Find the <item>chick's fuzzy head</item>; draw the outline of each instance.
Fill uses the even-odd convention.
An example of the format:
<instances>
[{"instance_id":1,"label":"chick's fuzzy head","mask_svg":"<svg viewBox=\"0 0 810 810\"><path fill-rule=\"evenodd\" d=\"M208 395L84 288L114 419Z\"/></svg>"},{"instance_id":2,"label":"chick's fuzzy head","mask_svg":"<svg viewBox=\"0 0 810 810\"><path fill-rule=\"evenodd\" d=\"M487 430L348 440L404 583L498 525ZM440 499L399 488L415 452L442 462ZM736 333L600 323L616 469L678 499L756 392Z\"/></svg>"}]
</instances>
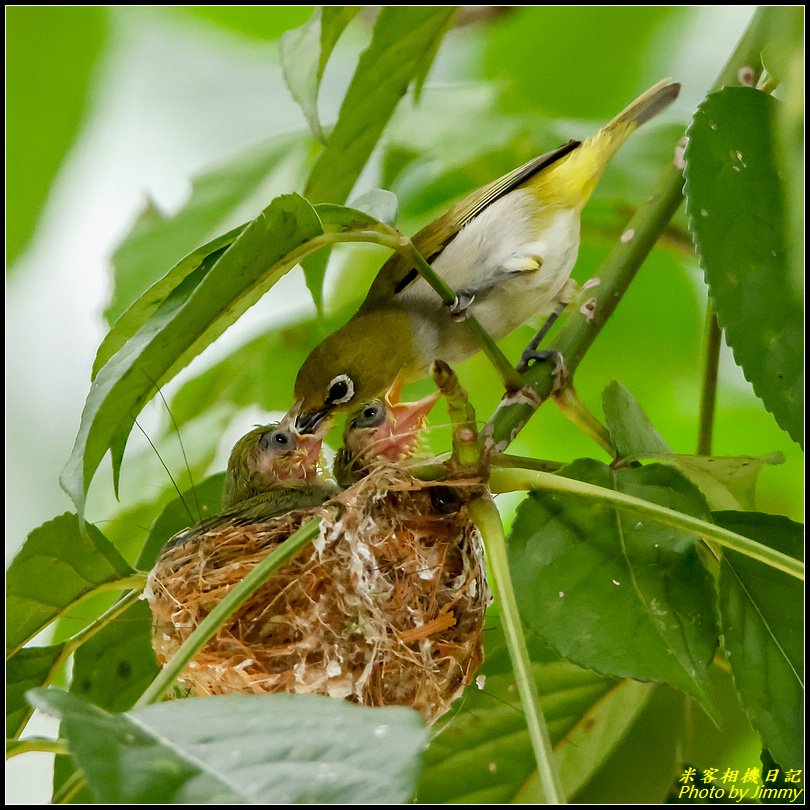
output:
<instances>
[{"instance_id":1,"label":"chick's fuzzy head","mask_svg":"<svg viewBox=\"0 0 810 810\"><path fill-rule=\"evenodd\" d=\"M239 439L232 451L228 463L223 501L223 507L228 507L261 493L268 492L275 486L285 483L313 483L318 477L323 435L318 433L301 436L294 428L289 417L281 422L258 426Z\"/></svg>"},{"instance_id":2,"label":"chick's fuzzy head","mask_svg":"<svg viewBox=\"0 0 810 810\"><path fill-rule=\"evenodd\" d=\"M336 456L334 471L339 484L347 487L368 472L376 462L399 463L411 457L416 450L420 433L428 414L440 396L437 392L415 402L404 402L400 400L401 379L399 375L384 396L368 400L348 416L343 435L343 446Z\"/></svg>"},{"instance_id":3,"label":"chick's fuzzy head","mask_svg":"<svg viewBox=\"0 0 810 810\"><path fill-rule=\"evenodd\" d=\"M310 353L298 373L295 386L296 408L296 428L303 433L311 432L330 416L336 413L356 408L358 404L383 394L400 372L413 365L413 356L411 325L407 313L399 311L385 311L356 316L340 329L326 338Z\"/></svg>"}]
</instances>

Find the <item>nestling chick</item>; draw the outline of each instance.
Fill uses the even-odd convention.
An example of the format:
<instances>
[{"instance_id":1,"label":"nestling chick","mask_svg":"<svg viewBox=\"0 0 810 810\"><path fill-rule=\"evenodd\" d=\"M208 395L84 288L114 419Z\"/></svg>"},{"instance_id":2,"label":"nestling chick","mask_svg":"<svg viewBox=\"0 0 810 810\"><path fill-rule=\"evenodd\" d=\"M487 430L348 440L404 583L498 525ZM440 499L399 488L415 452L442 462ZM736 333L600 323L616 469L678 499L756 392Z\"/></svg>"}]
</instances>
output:
<instances>
[{"instance_id":1,"label":"nestling chick","mask_svg":"<svg viewBox=\"0 0 810 810\"><path fill-rule=\"evenodd\" d=\"M269 520L295 510L319 506L340 490L333 483L319 473L323 433L301 435L291 426L290 420L286 419L279 423L258 426L238 440L231 453L228 464L221 511L197 524L174 535L164 548L165 550L198 535L213 532L227 526L242 526Z\"/></svg>"},{"instance_id":2,"label":"nestling chick","mask_svg":"<svg viewBox=\"0 0 810 810\"><path fill-rule=\"evenodd\" d=\"M366 474L376 461L400 462L409 458L415 451L424 420L441 395L437 392L415 402L400 402L401 383L398 377L383 398L369 400L347 418L343 439L343 446L337 453L334 464L334 475L340 486L348 487Z\"/></svg>"},{"instance_id":3,"label":"nestling chick","mask_svg":"<svg viewBox=\"0 0 810 810\"><path fill-rule=\"evenodd\" d=\"M262 493L270 493L282 487L302 488L308 485L323 486L319 478L319 467L323 432L301 435L295 430L288 416L281 423L258 426L237 441L230 455L222 503L224 510Z\"/></svg>"}]
</instances>

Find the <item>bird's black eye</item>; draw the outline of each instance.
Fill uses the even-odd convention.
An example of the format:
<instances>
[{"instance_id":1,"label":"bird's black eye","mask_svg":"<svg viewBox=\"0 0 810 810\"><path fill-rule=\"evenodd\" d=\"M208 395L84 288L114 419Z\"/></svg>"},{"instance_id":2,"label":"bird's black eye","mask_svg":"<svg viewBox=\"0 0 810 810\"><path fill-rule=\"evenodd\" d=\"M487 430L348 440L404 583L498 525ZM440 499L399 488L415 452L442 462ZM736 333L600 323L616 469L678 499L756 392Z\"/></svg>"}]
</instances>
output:
<instances>
[{"instance_id":1,"label":"bird's black eye","mask_svg":"<svg viewBox=\"0 0 810 810\"><path fill-rule=\"evenodd\" d=\"M259 447L265 451L284 451L293 449L293 444L292 435L289 431L281 430L272 430L263 434L259 441Z\"/></svg>"},{"instance_id":2,"label":"bird's black eye","mask_svg":"<svg viewBox=\"0 0 810 810\"><path fill-rule=\"evenodd\" d=\"M375 427L381 424L385 418L385 408L380 404L368 405L362 409L357 417L353 421L351 426L362 428Z\"/></svg>"},{"instance_id":3,"label":"bird's black eye","mask_svg":"<svg viewBox=\"0 0 810 810\"><path fill-rule=\"evenodd\" d=\"M340 405L348 402L354 397L354 384L351 378L347 374L342 374L335 377L330 383L326 400L328 405Z\"/></svg>"}]
</instances>

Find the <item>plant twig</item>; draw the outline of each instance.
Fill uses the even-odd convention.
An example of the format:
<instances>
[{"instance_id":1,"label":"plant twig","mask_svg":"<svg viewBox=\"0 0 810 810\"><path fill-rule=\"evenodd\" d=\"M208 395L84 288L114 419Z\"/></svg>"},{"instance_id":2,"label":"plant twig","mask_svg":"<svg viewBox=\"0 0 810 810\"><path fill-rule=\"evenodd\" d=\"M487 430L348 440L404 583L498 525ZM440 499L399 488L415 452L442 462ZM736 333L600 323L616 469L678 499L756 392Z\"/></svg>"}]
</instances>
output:
<instances>
[{"instance_id":1,"label":"plant twig","mask_svg":"<svg viewBox=\"0 0 810 810\"><path fill-rule=\"evenodd\" d=\"M271 574L318 535L321 520L313 518L302 526L248 573L214 608L183 643L155 679L136 702L135 707L143 706L161 700L177 678L202 647L208 642L227 619L254 593L259 589Z\"/></svg>"},{"instance_id":2,"label":"plant twig","mask_svg":"<svg viewBox=\"0 0 810 810\"><path fill-rule=\"evenodd\" d=\"M467 501L468 514L481 533L488 562L494 578L493 588L500 610L510 656L541 782L550 803L558 804L565 802L560 781L555 767L550 739L531 668L531 662L526 645L508 564L503 525L498 511L489 492L485 490ZM476 425L475 411L452 369L442 361L435 361L432 368L435 383L446 399L453 429L453 456L449 464L451 475L478 474L483 473L482 464L489 460L483 456Z\"/></svg>"},{"instance_id":3,"label":"plant twig","mask_svg":"<svg viewBox=\"0 0 810 810\"><path fill-rule=\"evenodd\" d=\"M142 591L146 581L147 574L143 572L137 572L127 577L103 583L81 595L68 605L61 609L45 626L46 627L73 609L96 596L111 591L132 589L136 597ZM40 626L36 632L7 651L6 660L21 649L35 635L45 628ZM107 614L100 617L95 621L101 621ZM87 629L86 627L80 634L84 633ZM119 603L109 610L114 609Z\"/></svg>"},{"instance_id":4,"label":"plant twig","mask_svg":"<svg viewBox=\"0 0 810 810\"><path fill-rule=\"evenodd\" d=\"M15 739L6 739L6 761L21 754L32 752L39 752L57 754L68 754L67 744L64 739L53 739L41 737L31 737L23 740Z\"/></svg>"},{"instance_id":5,"label":"plant twig","mask_svg":"<svg viewBox=\"0 0 810 810\"><path fill-rule=\"evenodd\" d=\"M489 463L491 467L499 467L525 469L536 470L548 472L554 472L567 465L563 462L546 460L508 454L494 454L489 457Z\"/></svg>"},{"instance_id":6,"label":"plant twig","mask_svg":"<svg viewBox=\"0 0 810 810\"><path fill-rule=\"evenodd\" d=\"M455 468L454 475L465 471L480 472L481 452L478 439L475 412L469 401L466 390L461 386L456 375L447 363L441 360L435 360L431 369L435 384L445 398L453 430L452 434L453 452L450 464Z\"/></svg>"},{"instance_id":7,"label":"plant twig","mask_svg":"<svg viewBox=\"0 0 810 810\"><path fill-rule=\"evenodd\" d=\"M612 459L617 455L608 430L586 406L578 396L570 380L553 395L555 403L566 418L579 427L582 431L596 442Z\"/></svg>"},{"instance_id":8,"label":"plant twig","mask_svg":"<svg viewBox=\"0 0 810 810\"><path fill-rule=\"evenodd\" d=\"M499 374L507 391L515 391L520 389L523 385L520 374L516 371L491 336L470 313L466 313L464 323L475 337ZM456 300L456 292L444 282L422 255L408 237L400 236L398 242L397 250L413 262L420 274L440 296L445 306L451 306Z\"/></svg>"},{"instance_id":9,"label":"plant twig","mask_svg":"<svg viewBox=\"0 0 810 810\"><path fill-rule=\"evenodd\" d=\"M563 789L554 763L552 746L546 722L539 701L539 695L531 669L531 662L524 636L508 564L505 536L499 512L489 496L471 500L467 506L470 517L481 533L493 579L493 589L499 606L508 648L525 717L537 764L539 777L548 803L553 804L565 803Z\"/></svg>"},{"instance_id":10,"label":"plant twig","mask_svg":"<svg viewBox=\"0 0 810 810\"><path fill-rule=\"evenodd\" d=\"M587 351L616 307L640 267L681 202L681 171L672 165L664 170L654 190L631 219L624 233L631 235L617 244L596 273L601 283L592 290L596 305L587 315L575 311L570 315L558 335L554 348L563 355L568 376L572 375ZM550 363L540 363L531 368L524 376L524 383L534 391L536 398L519 401L506 397L482 432L486 446L494 452L502 452L525 425L539 405L550 397L555 388L553 370Z\"/></svg>"},{"instance_id":11,"label":"plant twig","mask_svg":"<svg viewBox=\"0 0 810 810\"><path fill-rule=\"evenodd\" d=\"M495 469L491 471L490 486L493 492L506 492L520 490L542 490L583 497L592 501L607 503L615 507L688 532L697 534L715 543L743 554L800 580L804 580L804 567L801 562L785 554L746 537L695 517L634 496L588 483L544 472L519 469Z\"/></svg>"},{"instance_id":12,"label":"plant twig","mask_svg":"<svg viewBox=\"0 0 810 810\"><path fill-rule=\"evenodd\" d=\"M704 362L699 421L699 431L696 451L698 455L711 455L716 399L720 351L722 339L722 331L718 323L711 300L708 301L706 313Z\"/></svg>"}]
</instances>

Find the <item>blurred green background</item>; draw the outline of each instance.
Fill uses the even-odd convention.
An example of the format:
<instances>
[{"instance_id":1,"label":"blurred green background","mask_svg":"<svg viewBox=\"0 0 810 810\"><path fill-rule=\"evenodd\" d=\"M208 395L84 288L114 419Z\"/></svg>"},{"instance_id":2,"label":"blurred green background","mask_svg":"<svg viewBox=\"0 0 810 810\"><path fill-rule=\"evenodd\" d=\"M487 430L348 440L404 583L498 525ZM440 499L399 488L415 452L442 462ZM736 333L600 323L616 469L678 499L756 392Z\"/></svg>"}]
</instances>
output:
<instances>
[{"instance_id":1,"label":"blurred green background","mask_svg":"<svg viewBox=\"0 0 810 810\"><path fill-rule=\"evenodd\" d=\"M172 215L188 197L192 178L284 138L285 145L245 196L217 211L211 237L255 214L276 194L301 188L318 150L280 75L278 37L308 19L310 7L262 8L205 6L172 8L18 7L7 8L7 318L6 322L7 560L34 526L71 507L57 480L75 438L95 350L107 329L102 314L112 295L111 255L147 205ZM443 43L418 104L410 96L401 103L354 195L379 185L392 189L400 199L399 227L411 234L460 195L569 137L588 133L653 82L668 75L684 84L675 107L632 139L611 165L585 213L576 279L589 279L616 239L634 204L642 198L754 12L751 6L552 8L468 7ZM602 388L616 377L634 394L675 452L695 452L706 292L681 214L648 261L577 373L577 390L598 414ZM290 405L295 369L321 333L300 269L293 272L167 388L196 475L223 469L229 446L251 425ZM803 457L761 404L723 347L714 450L715 454L785 453L785 464L762 471L758 508L802 519ZM133 555L159 507L171 494L170 484L152 449L134 434L122 472L121 504L116 503L104 470L93 485L87 516ZM372 248L337 249L327 278L326 310L331 325L346 317L364 293L384 254ZM515 444L513 452L563 460L584 456L603 458L600 450L547 404ZM321 120L331 124L371 28L365 10L344 34L327 68L320 95ZM483 419L497 403L497 383L485 360L474 357L458 369ZM141 421L177 478L186 482L178 446L159 402L148 407ZM10 765L7 801L46 801L48 779L31 779L32 758L22 757ZM531 333L527 327L503 342L515 358ZM429 437L434 450L448 448L439 413Z\"/></svg>"}]
</instances>

